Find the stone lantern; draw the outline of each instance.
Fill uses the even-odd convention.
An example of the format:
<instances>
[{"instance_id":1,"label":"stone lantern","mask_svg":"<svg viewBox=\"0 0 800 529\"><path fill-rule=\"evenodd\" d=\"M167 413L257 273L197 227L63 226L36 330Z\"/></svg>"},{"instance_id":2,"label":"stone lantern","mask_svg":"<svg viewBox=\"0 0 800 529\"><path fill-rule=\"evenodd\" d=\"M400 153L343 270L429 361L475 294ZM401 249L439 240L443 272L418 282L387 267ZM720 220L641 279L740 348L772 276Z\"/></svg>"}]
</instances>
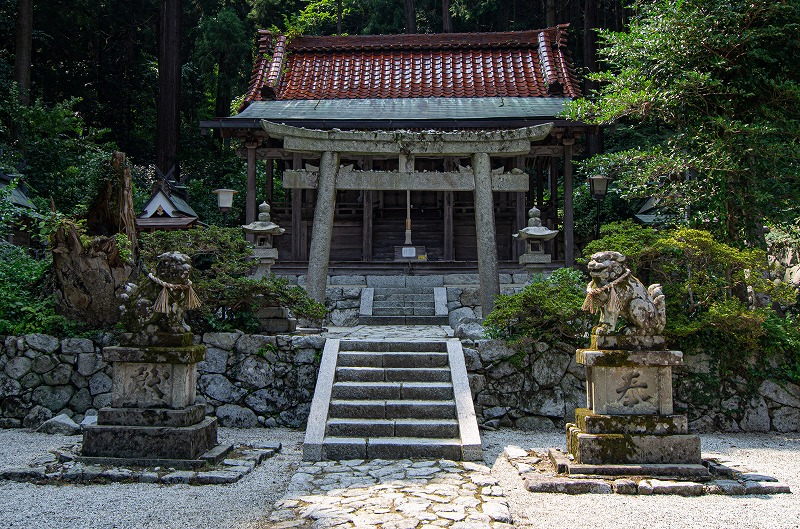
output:
<instances>
[{"instance_id":1,"label":"stone lantern","mask_svg":"<svg viewBox=\"0 0 800 529\"><path fill-rule=\"evenodd\" d=\"M271 221L269 204L262 202L259 206L258 220L242 227L245 233L254 235L255 241L255 247L253 251L253 255L258 264L256 269L252 276L256 279L260 279L270 274L271 267L278 258L278 250L273 247L273 236L283 234L286 230Z\"/></svg>"},{"instance_id":2,"label":"stone lantern","mask_svg":"<svg viewBox=\"0 0 800 529\"><path fill-rule=\"evenodd\" d=\"M527 226L512 236L526 242L526 252L519 257L519 262L531 273L538 271L546 265L551 263L551 256L545 253L543 247L543 243L554 238L557 234L559 230L551 230L543 226L540 217L540 210L534 206L528 212L529 219Z\"/></svg>"}]
</instances>

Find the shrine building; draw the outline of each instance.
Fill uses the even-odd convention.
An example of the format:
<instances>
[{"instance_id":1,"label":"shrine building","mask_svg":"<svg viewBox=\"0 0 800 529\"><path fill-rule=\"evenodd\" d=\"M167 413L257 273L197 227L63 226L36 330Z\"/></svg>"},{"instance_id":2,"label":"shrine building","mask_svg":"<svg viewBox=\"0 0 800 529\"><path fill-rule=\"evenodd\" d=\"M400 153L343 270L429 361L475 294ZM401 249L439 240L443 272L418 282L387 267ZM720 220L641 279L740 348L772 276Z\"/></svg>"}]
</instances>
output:
<instances>
[{"instance_id":1,"label":"shrine building","mask_svg":"<svg viewBox=\"0 0 800 529\"><path fill-rule=\"evenodd\" d=\"M538 206L544 226L561 230L558 238L545 244L555 263L570 265L574 262L572 164L579 137L589 131L588 126L557 117L569 100L581 96L567 44L567 24L541 30L493 33L301 37L292 38L261 31L258 57L248 92L238 115L201 122L201 127L242 141L241 156L247 159L246 222L255 221L257 202L266 199L272 206L272 219L287 231L275 241L281 256L273 272L307 273L306 286L313 298L323 301L328 274L424 274L478 271L484 308L499 291L498 273L519 269L518 259L525 246L511 236L526 225L528 208ZM257 163L266 165L267 189L256 188ZM282 174L283 201L271 184L276 170Z\"/></svg>"}]
</instances>

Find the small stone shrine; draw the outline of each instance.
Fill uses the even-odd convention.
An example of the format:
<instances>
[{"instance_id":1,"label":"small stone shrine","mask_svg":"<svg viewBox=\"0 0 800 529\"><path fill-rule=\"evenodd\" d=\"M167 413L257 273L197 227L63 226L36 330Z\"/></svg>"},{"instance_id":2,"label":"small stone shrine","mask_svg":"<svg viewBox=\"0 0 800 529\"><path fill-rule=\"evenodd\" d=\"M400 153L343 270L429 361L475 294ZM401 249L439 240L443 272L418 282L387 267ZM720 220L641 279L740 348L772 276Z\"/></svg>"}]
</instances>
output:
<instances>
[{"instance_id":1,"label":"small stone shrine","mask_svg":"<svg viewBox=\"0 0 800 529\"><path fill-rule=\"evenodd\" d=\"M535 272L543 269L543 266L551 263L551 255L544 252L543 242L553 239L557 234L559 230L551 230L543 226L540 217L541 213L539 209L534 206L528 212L529 219L527 226L512 236L526 242L526 252L519 257L519 263L525 266L527 272Z\"/></svg>"},{"instance_id":2,"label":"small stone shrine","mask_svg":"<svg viewBox=\"0 0 800 529\"><path fill-rule=\"evenodd\" d=\"M253 256L257 263L257 267L251 276L255 279L260 279L268 276L271 272L271 266L275 263L278 258L278 250L273 247L273 236L283 234L286 230L271 221L269 204L262 202L259 206L258 220L246 225L242 226L243 231L248 234L254 236L255 240L255 247L253 251Z\"/></svg>"},{"instance_id":3,"label":"small stone shrine","mask_svg":"<svg viewBox=\"0 0 800 529\"><path fill-rule=\"evenodd\" d=\"M576 361L586 366L587 382L587 408L576 409L575 424L567 424L567 450L574 458L574 463L584 465L666 464L679 465L692 465L701 463L700 436L688 434L688 416L673 412L672 368L683 363L683 352L665 349L662 333L666 322L664 297L659 284L653 284L646 288L625 265L625 256L617 252L600 252L591 256L588 268L591 279L583 309L600 315L600 323L593 328L590 347L576 351Z\"/></svg>"},{"instance_id":4,"label":"small stone shrine","mask_svg":"<svg viewBox=\"0 0 800 529\"><path fill-rule=\"evenodd\" d=\"M129 332L122 335L122 346L104 347L104 359L113 364L112 406L99 409L97 425L87 426L84 433L83 458L110 458L127 460L136 464L142 461L169 460L170 466L193 462L202 463L199 458L217 444L217 419L205 417L205 406L196 402L196 364L205 358L205 345L193 345L193 334L184 320L184 311L199 307L199 302L189 278L191 267L189 257L176 251L159 255L155 272L149 274L139 285L129 287L125 295L122 321Z\"/></svg>"}]
</instances>

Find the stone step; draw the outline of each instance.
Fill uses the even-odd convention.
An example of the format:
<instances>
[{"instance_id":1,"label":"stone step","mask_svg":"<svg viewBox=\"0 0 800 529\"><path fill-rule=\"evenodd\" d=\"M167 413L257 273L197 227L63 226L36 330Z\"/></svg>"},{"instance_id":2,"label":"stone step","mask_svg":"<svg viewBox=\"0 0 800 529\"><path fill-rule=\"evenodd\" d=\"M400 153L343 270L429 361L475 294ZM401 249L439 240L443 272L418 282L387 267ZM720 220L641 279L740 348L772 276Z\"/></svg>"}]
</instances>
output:
<instances>
[{"instance_id":1,"label":"stone step","mask_svg":"<svg viewBox=\"0 0 800 529\"><path fill-rule=\"evenodd\" d=\"M434 291L432 290L426 294L373 294L373 298L375 301L388 302L398 302L402 301L409 302L433 302L434 296Z\"/></svg>"},{"instance_id":2,"label":"stone step","mask_svg":"<svg viewBox=\"0 0 800 529\"><path fill-rule=\"evenodd\" d=\"M342 340L340 343L340 352L351 352L355 351L366 352L395 352L399 351L412 352L447 352L447 342L442 340L423 341L393 340L376 340Z\"/></svg>"},{"instance_id":3,"label":"stone step","mask_svg":"<svg viewBox=\"0 0 800 529\"><path fill-rule=\"evenodd\" d=\"M405 309L426 308L433 308L435 305L434 299L432 298L428 300L377 300L373 299L373 310L378 309L391 309L398 308Z\"/></svg>"},{"instance_id":4,"label":"stone step","mask_svg":"<svg viewBox=\"0 0 800 529\"><path fill-rule=\"evenodd\" d=\"M397 400L331 399L329 409L329 418L394 419L451 419L456 417L454 400Z\"/></svg>"},{"instance_id":5,"label":"stone step","mask_svg":"<svg viewBox=\"0 0 800 529\"><path fill-rule=\"evenodd\" d=\"M381 295L385 295L389 296L398 295L404 296L407 295L422 295L433 296L433 287L374 287L374 293L376 296Z\"/></svg>"},{"instance_id":6,"label":"stone step","mask_svg":"<svg viewBox=\"0 0 800 529\"><path fill-rule=\"evenodd\" d=\"M380 317L387 316L389 317L398 316L406 318L418 316L423 317L431 317L435 316L435 309L432 305L427 307L400 307L388 308L374 307L373 310L372 317Z\"/></svg>"},{"instance_id":7,"label":"stone step","mask_svg":"<svg viewBox=\"0 0 800 529\"><path fill-rule=\"evenodd\" d=\"M340 419L334 418L327 422L326 435L338 437L394 437L454 438L458 436L458 422L454 419L364 419L352 418Z\"/></svg>"},{"instance_id":8,"label":"stone step","mask_svg":"<svg viewBox=\"0 0 800 529\"><path fill-rule=\"evenodd\" d=\"M424 315L408 316L390 315L388 316L360 316L358 321L359 325L370 325L374 326L391 325L447 325L449 320L447 316L422 316Z\"/></svg>"},{"instance_id":9,"label":"stone step","mask_svg":"<svg viewBox=\"0 0 800 529\"><path fill-rule=\"evenodd\" d=\"M375 382L349 381L347 382L335 382L332 391L332 399L398 399L421 400L442 400L453 399L453 388L450 382Z\"/></svg>"},{"instance_id":10,"label":"stone step","mask_svg":"<svg viewBox=\"0 0 800 529\"><path fill-rule=\"evenodd\" d=\"M365 382L396 381L443 382L449 382L451 377L449 368L393 368L371 367L338 367L336 372L338 381L361 381Z\"/></svg>"},{"instance_id":11,"label":"stone step","mask_svg":"<svg viewBox=\"0 0 800 529\"><path fill-rule=\"evenodd\" d=\"M362 437L326 437L323 443L322 450L323 458L331 460L362 459L404 459L408 458L423 459L447 459L458 460L462 459L461 440L456 438L445 439L406 437L386 437L382 438Z\"/></svg>"},{"instance_id":12,"label":"stone step","mask_svg":"<svg viewBox=\"0 0 800 529\"><path fill-rule=\"evenodd\" d=\"M431 352L418 352L414 351L385 353L375 352L354 352L346 351L339 354L338 367L369 367L392 368L439 368L448 366L448 358L447 353Z\"/></svg>"}]
</instances>

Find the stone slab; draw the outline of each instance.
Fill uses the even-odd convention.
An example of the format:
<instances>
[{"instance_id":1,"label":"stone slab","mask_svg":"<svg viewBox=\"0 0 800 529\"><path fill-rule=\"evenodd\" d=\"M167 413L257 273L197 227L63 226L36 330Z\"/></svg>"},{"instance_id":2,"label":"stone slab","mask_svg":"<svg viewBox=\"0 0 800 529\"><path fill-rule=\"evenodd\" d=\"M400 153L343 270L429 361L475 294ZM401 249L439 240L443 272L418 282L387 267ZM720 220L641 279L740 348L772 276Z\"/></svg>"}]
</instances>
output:
<instances>
[{"instance_id":1,"label":"stone slab","mask_svg":"<svg viewBox=\"0 0 800 529\"><path fill-rule=\"evenodd\" d=\"M643 351L607 350L595 349L577 349L576 358L577 363L588 366L609 367L667 366L678 366L683 364L683 354L681 351L665 350Z\"/></svg>"},{"instance_id":2,"label":"stone slab","mask_svg":"<svg viewBox=\"0 0 800 529\"><path fill-rule=\"evenodd\" d=\"M113 382L111 400L111 406L117 408L163 408L182 409L195 403L196 396L197 376L196 363L138 362L113 361ZM205 354L204 346L201 353Z\"/></svg>"},{"instance_id":3,"label":"stone slab","mask_svg":"<svg viewBox=\"0 0 800 529\"><path fill-rule=\"evenodd\" d=\"M594 479L568 479L560 478L550 479L536 477L538 478L526 478L524 481L526 490L535 493L556 493L579 494L593 493L604 494L609 494L613 492L612 486L608 483L602 480Z\"/></svg>"},{"instance_id":4,"label":"stone slab","mask_svg":"<svg viewBox=\"0 0 800 529\"><path fill-rule=\"evenodd\" d=\"M200 423L205 418L205 405L196 404L182 409L151 408L147 409L133 408L103 408L98 411L97 424L102 425L149 426L185 427Z\"/></svg>"},{"instance_id":5,"label":"stone slab","mask_svg":"<svg viewBox=\"0 0 800 529\"><path fill-rule=\"evenodd\" d=\"M669 481L654 479L650 479L639 482L638 488L639 494L644 495L663 494L689 496L699 496L705 494L705 488L703 484L693 482L677 481Z\"/></svg>"},{"instance_id":6,"label":"stone slab","mask_svg":"<svg viewBox=\"0 0 800 529\"><path fill-rule=\"evenodd\" d=\"M686 415L655 415L651 414L641 415L616 415L596 414L585 408L579 408L575 410L576 424L583 432L593 434L615 433L622 434L646 434L657 435L688 434L688 420Z\"/></svg>"},{"instance_id":7,"label":"stone slab","mask_svg":"<svg viewBox=\"0 0 800 529\"><path fill-rule=\"evenodd\" d=\"M593 413L615 415L635 415L650 414L673 415L672 366L599 366L593 365L586 368L587 384L587 401Z\"/></svg>"},{"instance_id":8,"label":"stone slab","mask_svg":"<svg viewBox=\"0 0 800 529\"><path fill-rule=\"evenodd\" d=\"M217 444L217 418L205 418L201 423L186 427L160 427L101 425L87 426L84 431L83 455L89 457L106 457L140 459L179 459L194 460Z\"/></svg>"},{"instance_id":9,"label":"stone slab","mask_svg":"<svg viewBox=\"0 0 800 529\"><path fill-rule=\"evenodd\" d=\"M701 464L700 438L696 435L665 435L607 434L588 434L573 426L567 433L567 449L575 458L576 463L593 465L638 463L661 464Z\"/></svg>"},{"instance_id":10,"label":"stone slab","mask_svg":"<svg viewBox=\"0 0 800 529\"><path fill-rule=\"evenodd\" d=\"M665 342L664 336L656 335L643 336L633 335L603 335L591 334L591 349L618 350L660 350L664 348Z\"/></svg>"}]
</instances>

